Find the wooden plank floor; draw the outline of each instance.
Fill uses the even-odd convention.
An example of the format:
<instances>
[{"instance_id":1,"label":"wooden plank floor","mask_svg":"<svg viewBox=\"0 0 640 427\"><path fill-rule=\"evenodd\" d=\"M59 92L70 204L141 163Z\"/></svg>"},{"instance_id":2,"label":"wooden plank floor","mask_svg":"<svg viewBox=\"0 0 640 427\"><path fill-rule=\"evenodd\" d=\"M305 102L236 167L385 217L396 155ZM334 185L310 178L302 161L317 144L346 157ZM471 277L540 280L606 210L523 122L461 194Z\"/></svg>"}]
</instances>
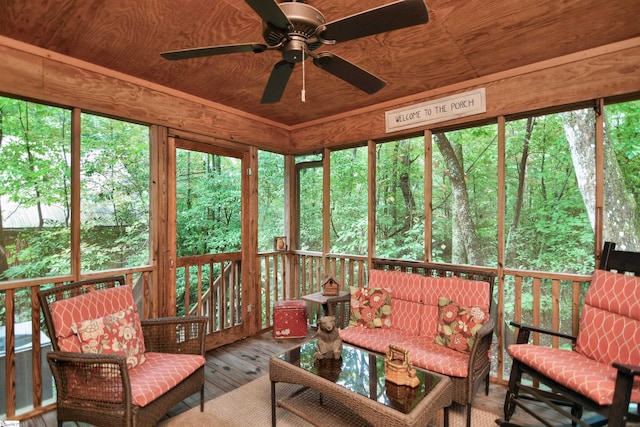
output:
<instances>
[{"instance_id":1,"label":"wooden plank floor","mask_svg":"<svg viewBox=\"0 0 640 427\"><path fill-rule=\"evenodd\" d=\"M311 328L306 339L275 340L270 331L218 348L207 353L207 361L205 373L205 399L210 400L218 397L264 375L268 375L269 365L269 358L273 355L300 344L312 336L315 331ZM496 419L503 416L502 409L506 387L491 383L489 396L485 396L482 388L474 399L473 406L496 414ZM55 412L50 412L41 416L35 417L21 422L21 427L57 427ZM199 395L196 394L174 406L165 418L175 416L191 408L199 406ZM528 416L521 410L517 410L512 420L517 423L534 425L539 423ZM77 423L65 423L65 427L77 426Z\"/></svg>"}]
</instances>

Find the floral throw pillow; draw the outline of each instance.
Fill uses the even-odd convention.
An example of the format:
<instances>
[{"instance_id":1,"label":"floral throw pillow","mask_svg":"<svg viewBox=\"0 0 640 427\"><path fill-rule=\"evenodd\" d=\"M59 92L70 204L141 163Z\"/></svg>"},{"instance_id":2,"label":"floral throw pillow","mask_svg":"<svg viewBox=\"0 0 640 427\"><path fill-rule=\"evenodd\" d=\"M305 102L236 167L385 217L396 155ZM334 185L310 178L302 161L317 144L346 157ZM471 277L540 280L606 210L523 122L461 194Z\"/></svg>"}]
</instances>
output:
<instances>
[{"instance_id":1,"label":"floral throw pillow","mask_svg":"<svg viewBox=\"0 0 640 427\"><path fill-rule=\"evenodd\" d=\"M370 288L350 287L351 298L350 305L350 314L349 327L379 328L389 328L391 325L391 290L388 288Z\"/></svg>"},{"instance_id":2,"label":"floral throw pillow","mask_svg":"<svg viewBox=\"0 0 640 427\"><path fill-rule=\"evenodd\" d=\"M144 342L138 314L132 306L124 310L96 319L83 321L75 324L72 329L77 334L83 353L104 354L120 354L126 357L128 369L134 368L146 360Z\"/></svg>"},{"instance_id":3,"label":"floral throw pillow","mask_svg":"<svg viewBox=\"0 0 640 427\"><path fill-rule=\"evenodd\" d=\"M439 345L444 346L463 353L469 353L474 344L476 333L489 319L489 315L485 309L476 306L468 307L460 305L445 297L439 297L438 302L438 320L437 333L434 342Z\"/></svg>"}]
</instances>

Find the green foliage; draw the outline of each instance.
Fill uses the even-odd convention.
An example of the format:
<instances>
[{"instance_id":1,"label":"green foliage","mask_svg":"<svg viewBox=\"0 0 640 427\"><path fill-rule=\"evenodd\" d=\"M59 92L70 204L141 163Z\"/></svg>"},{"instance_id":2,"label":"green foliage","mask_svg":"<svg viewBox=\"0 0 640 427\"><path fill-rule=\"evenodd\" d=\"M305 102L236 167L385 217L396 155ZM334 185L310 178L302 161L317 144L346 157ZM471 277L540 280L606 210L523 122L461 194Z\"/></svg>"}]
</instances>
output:
<instances>
[{"instance_id":1,"label":"green foliage","mask_svg":"<svg viewBox=\"0 0 640 427\"><path fill-rule=\"evenodd\" d=\"M622 172L626 188L632 193L636 202L636 206L640 206L640 164L640 100L623 103L608 105L605 109L606 126L614 146L617 160ZM638 215L640 220L640 211Z\"/></svg>"},{"instance_id":2,"label":"green foliage","mask_svg":"<svg viewBox=\"0 0 640 427\"><path fill-rule=\"evenodd\" d=\"M176 201L177 221L177 255L182 256L233 252L241 250L241 194L242 172L240 159L192 151L178 150L177 155Z\"/></svg>"},{"instance_id":3,"label":"green foliage","mask_svg":"<svg viewBox=\"0 0 640 427\"><path fill-rule=\"evenodd\" d=\"M376 179L377 183L376 206L376 256L395 258L416 259L424 259L424 145L423 138L413 138L380 144L376 145Z\"/></svg>"},{"instance_id":4,"label":"green foliage","mask_svg":"<svg viewBox=\"0 0 640 427\"><path fill-rule=\"evenodd\" d=\"M367 171L368 167L367 146L331 152L330 161L331 176L330 180L331 220L330 238L331 244L331 253L345 253L357 255L366 255L368 244L367 232L368 228L368 216L367 212L368 202L368 176Z\"/></svg>"},{"instance_id":5,"label":"green foliage","mask_svg":"<svg viewBox=\"0 0 640 427\"><path fill-rule=\"evenodd\" d=\"M284 236L284 156L264 151L259 151L258 157L258 251L272 251L274 247L273 237Z\"/></svg>"},{"instance_id":6,"label":"green foliage","mask_svg":"<svg viewBox=\"0 0 640 427\"><path fill-rule=\"evenodd\" d=\"M43 277L70 273L71 263L70 226L71 210L71 116L68 110L12 99L0 97L0 154L4 160L0 173L0 194L2 198L3 233L0 240L8 256L8 269L2 268L0 278L11 279ZM148 264L149 216L149 133L147 127L91 115L83 114L81 118L81 242L80 253L83 272ZM19 227L9 225L17 216Z\"/></svg>"},{"instance_id":7,"label":"green foliage","mask_svg":"<svg viewBox=\"0 0 640 427\"><path fill-rule=\"evenodd\" d=\"M322 167L313 167L309 168L303 168L300 172L300 250L322 251L323 198L322 193L323 186L322 171Z\"/></svg>"}]
</instances>

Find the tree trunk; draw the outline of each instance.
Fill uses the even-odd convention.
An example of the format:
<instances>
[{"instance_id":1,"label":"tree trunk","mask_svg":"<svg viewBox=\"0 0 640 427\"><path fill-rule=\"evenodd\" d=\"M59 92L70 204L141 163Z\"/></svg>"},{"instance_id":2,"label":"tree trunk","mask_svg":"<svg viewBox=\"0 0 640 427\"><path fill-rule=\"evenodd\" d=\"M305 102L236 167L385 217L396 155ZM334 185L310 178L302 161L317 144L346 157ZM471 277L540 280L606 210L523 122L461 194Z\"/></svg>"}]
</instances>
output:
<instances>
[{"instance_id":1,"label":"tree trunk","mask_svg":"<svg viewBox=\"0 0 640 427\"><path fill-rule=\"evenodd\" d=\"M451 263L463 264L467 262L467 259L463 236L459 221L452 221L452 236L451 259ZM461 144L453 143L452 146L455 156L459 161L461 170L464 172L465 167ZM456 205L457 201L454 197L451 201L452 206L451 207L453 212L457 212Z\"/></svg>"},{"instance_id":2,"label":"tree trunk","mask_svg":"<svg viewBox=\"0 0 640 427\"><path fill-rule=\"evenodd\" d=\"M439 150L443 157L449 171L449 176L452 186L452 191L454 199L455 211L454 221L458 223L461 235L460 239L464 247L468 264L477 265L483 265L483 259L476 249L477 247L477 239L475 226L472 215L469 200L463 167L454 150L450 142L444 133L436 133L436 141ZM455 250L452 247L452 254Z\"/></svg>"},{"instance_id":3,"label":"tree trunk","mask_svg":"<svg viewBox=\"0 0 640 427\"><path fill-rule=\"evenodd\" d=\"M399 180L399 184L404 201L405 207L405 215L402 228L399 232L406 232L410 230L413 223L413 219L415 216L416 206L415 199L411 190L411 186L409 172L412 161L409 154L404 149L400 157L402 168L398 178ZM406 141L402 141L397 144L402 145L406 150Z\"/></svg>"},{"instance_id":4,"label":"tree trunk","mask_svg":"<svg viewBox=\"0 0 640 427\"><path fill-rule=\"evenodd\" d=\"M621 171L617 161L611 137L605 126L604 141L604 196L603 237L604 241L610 241L618 243L621 249L636 251L640 249L638 225L636 221L636 204L632 195L627 191ZM595 136L595 117L592 110L586 109L562 113L563 125L569 146L580 191L587 210L592 229L595 229L596 214L595 209L595 150L594 146Z\"/></svg>"},{"instance_id":5,"label":"tree trunk","mask_svg":"<svg viewBox=\"0 0 640 427\"><path fill-rule=\"evenodd\" d=\"M522 154L519 165L518 172L518 186L512 222L507 236L506 249L506 265L512 265L514 253L511 249L511 236L516 232L523 203L525 187L525 182L529 150L529 145L535 121L531 116L527 119L525 135L523 142Z\"/></svg>"}]
</instances>

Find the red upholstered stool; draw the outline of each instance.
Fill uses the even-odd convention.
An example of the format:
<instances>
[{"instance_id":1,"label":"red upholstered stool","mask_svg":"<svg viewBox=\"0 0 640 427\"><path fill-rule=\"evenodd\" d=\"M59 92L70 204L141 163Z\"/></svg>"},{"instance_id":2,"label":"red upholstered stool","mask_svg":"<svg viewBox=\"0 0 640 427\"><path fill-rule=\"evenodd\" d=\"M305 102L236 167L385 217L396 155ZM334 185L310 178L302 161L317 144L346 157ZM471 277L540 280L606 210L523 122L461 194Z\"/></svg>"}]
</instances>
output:
<instances>
[{"instance_id":1,"label":"red upholstered stool","mask_svg":"<svg viewBox=\"0 0 640 427\"><path fill-rule=\"evenodd\" d=\"M307 336L307 315L305 302L301 300L284 300L280 301L276 301L274 305L273 320L273 335L275 339L288 338L303 338Z\"/></svg>"}]
</instances>

